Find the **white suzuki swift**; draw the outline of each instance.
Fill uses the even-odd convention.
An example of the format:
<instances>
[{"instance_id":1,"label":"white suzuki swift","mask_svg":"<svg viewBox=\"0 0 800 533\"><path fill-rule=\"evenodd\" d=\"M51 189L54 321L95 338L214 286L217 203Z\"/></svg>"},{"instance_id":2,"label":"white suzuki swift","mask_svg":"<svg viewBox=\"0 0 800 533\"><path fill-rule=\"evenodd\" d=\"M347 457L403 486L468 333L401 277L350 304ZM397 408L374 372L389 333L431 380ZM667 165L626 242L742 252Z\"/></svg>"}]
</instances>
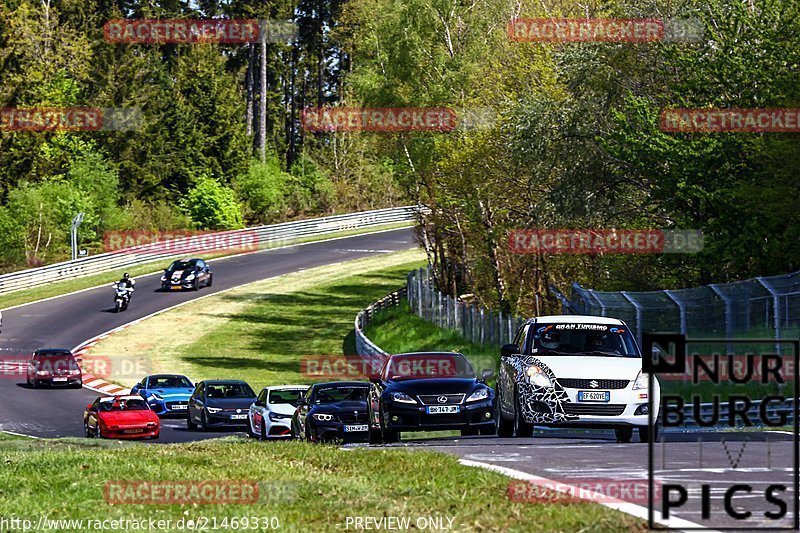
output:
<instances>
[{"instance_id":1,"label":"white suzuki swift","mask_svg":"<svg viewBox=\"0 0 800 533\"><path fill-rule=\"evenodd\" d=\"M573 315L541 316L527 321L521 326L513 343L502 347L497 389L496 419L500 436L531 437L535 425L559 427L614 428L618 442L630 442L634 429L638 430L640 441L646 442L657 439L658 423L649 426L648 375L642 372L642 357L634 337L624 322L613 318ZM658 417L660 390L659 382L654 377L654 421Z\"/></svg>"}]
</instances>

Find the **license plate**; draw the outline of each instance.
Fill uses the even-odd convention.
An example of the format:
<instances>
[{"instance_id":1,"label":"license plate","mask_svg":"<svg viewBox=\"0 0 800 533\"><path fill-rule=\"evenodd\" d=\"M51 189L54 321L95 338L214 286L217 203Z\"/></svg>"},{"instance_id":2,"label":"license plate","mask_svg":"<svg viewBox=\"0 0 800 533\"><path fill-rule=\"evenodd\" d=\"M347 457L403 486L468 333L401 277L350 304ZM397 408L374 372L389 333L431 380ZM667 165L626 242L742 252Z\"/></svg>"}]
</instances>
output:
<instances>
[{"instance_id":1,"label":"license plate","mask_svg":"<svg viewBox=\"0 0 800 533\"><path fill-rule=\"evenodd\" d=\"M590 402L610 402L610 391L578 391L577 401Z\"/></svg>"},{"instance_id":2,"label":"license plate","mask_svg":"<svg viewBox=\"0 0 800 533\"><path fill-rule=\"evenodd\" d=\"M179 285L173 285L169 288L171 288L171 290L181 290L182 287Z\"/></svg>"},{"instance_id":3,"label":"license plate","mask_svg":"<svg viewBox=\"0 0 800 533\"><path fill-rule=\"evenodd\" d=\"M242 420L247 418L247 414L235 414L230 416L231 420Z\"/></svg>"},{"instance_id":4,"label":"license plate","mask_svg":"<svg viewBox=\"0 0 800 533\"><path fill-rule=\"evenodd\" d=\"M144 432L144 430L142 429L127 429L122 431L125 433L128 434L135 434Z\"/></svg>"},{"instance_id":5,"label":"license plate","mask_svg":"<svg viewBox=\"0 0 800 533\"><path fill-rule=\"evenodd\" d=\"M169 408L172 410L185 410L187 409L187 405L174 405Z\"/></svg>"},{"instance_id":6,"label":"license plate","mask_svg":"<svg viewBox=\"0 0 800 533\"><path fill-rule=\"evenodd\" d=\"M430 406L426 407L426 412L429 414L455 414L460 412L460 406L456 405L445 405L443 406Z\"/></svg>"},{"instance_id":7,"label":"license plate","mask_svg":"<svg viewBox=\"0 0 800 533\"><path fill-rule=\"evenodd\" d=\"M55 377L51 379L54 382L66 382L68 378L64 377Z\"/></svg>"},{"instance_id":8,"label":"license plate","mask_svg":"<svg viewBox=\"0 0 800 533\"><path fill-rule=\"evenodd\" d=\"M368 425L364 424L362 425L345 425L344 427L344 431L347 432L365 432L369 430Z\"/></svg>"}]
</instances>

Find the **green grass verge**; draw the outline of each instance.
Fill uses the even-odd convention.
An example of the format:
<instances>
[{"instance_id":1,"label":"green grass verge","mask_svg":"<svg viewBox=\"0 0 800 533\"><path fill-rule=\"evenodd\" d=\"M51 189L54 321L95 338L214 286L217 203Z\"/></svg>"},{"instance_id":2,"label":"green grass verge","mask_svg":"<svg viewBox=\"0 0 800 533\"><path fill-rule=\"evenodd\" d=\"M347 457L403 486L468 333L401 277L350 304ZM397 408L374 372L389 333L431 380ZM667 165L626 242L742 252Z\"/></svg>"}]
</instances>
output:
<instances>
[{"instance_id":1,"label":"green grass verge","mask_svg":"<svg viewBox=\"0 0 800 533\"><path fill-rule=\"evenodd\" d=\"M135 277L157 272L165 268L170 262L169 258L144 264L113 270L100 274L92 275L48 284L44 286L16 291L0 295L0 310L11 307L94 287L119 280L125 271ZM261 249L268 249L280 246L313 242L334 238L407 227L409 223L396 223L367 228L360 230L351 230L327 234L323 236L306 237L289 241L282 241L261 246ZM204 258L210 259L223 257L229 254L221 254L204 254Z\"/></svg>"},{"instance_id":2,"label":"green grass verge","mask_svg":"<svg viewBox=\"0 0 800 533\"><path fill-rule=\"evenodd\" d=\"M508 478L499 474L460 465L454 456L418 450L390 449L353 449L345 451L329 446L289 442L264 444L243 438L233 438L178 445L155 445L82 442L75 440L32 441L0 436L0 455L4 463L0 473L0 517L23 518L36 522L43 516L49 519L170 519L174 525L165 529L174 532L177 520L216 519L217 523L236 517L276 517L283 531L339 531L345 528L347 517L409 517L413 523L422 516L451 520L451 531L645 531L643 522L595 504L539 504L512 502L507 496ZM108 481L193 481L258 482L258 504L158 504L107 504L103 491ZM79 530L75 525L51 530Z\"/></svg>"},{"instance_id":3,"label":"green grass verge","mask_svg":"<svg viewBox=\"0 0 800 533\"><path fill-rule=\"evenodd\" d=\"M197 520L201 517L219 522L237 517L276 517L284 531L339 531L345 528L347 517L406 517L413 520L430 517L452 522L450 531L645 531L644 522L594 504L540 504L513 502L507 497L508 477L459 464L454 456L415 449L349 449L292 442L264 444L237 437L186 444L154 445L82 439L33 440L0 435L0 517L67 519L146 519ZM401 286L407 272L420 264L424 256L416 250L326 266L248 285L204 299L202 307L186 305L135 325L101 342L92 354L129 353L156 354L155 369L185 372L195 379L214 377L244 378L256 387L283 382L308 381L298 374L300 356L353 353L352 321L359 309ZM253 481L261 483L258 504L202 505L110 505L103 499L106 482L119 480L138 481Z\"/></svg>"}]
</instances>

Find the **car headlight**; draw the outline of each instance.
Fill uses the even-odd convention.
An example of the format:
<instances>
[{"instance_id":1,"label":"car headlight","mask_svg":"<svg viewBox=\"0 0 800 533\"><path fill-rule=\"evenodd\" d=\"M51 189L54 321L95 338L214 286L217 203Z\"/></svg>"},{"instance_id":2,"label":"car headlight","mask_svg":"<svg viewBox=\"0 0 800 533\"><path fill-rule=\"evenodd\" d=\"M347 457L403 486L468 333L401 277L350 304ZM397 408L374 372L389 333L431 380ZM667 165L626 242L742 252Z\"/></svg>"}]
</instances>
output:
<instances>
[{"instance_id":1,"label":"car headlight","mask_svg":"<svg viewBox=\"0 0 800 533\"><path fill-rule=\"evenodd\" d=\"M78 369L74 369L70 371L71 376L72 375L80 375L81 373L82 372Z\"/></svg>"},{"instance_id":2,"label":"car headlight","mask_svg":"<svg viewBox=\"0 0 800 533\"><path fill-rule=\"evenodd\" d=\"M195 278L195 274L194 273L190 273L190 274L186 276L186 281L190 281L194 279Z\"/></svg>"},{"instance_id":3,"label":"car headlight","mask_svg":"<svg viewBox=\"0 0 800 533\"><path fill-rule=\"evenodd\" d=\"M552 387L553 385L551 380L545 373L541 367L534 365L527 368L526 373L529 379L530 383L540 387Z\"/></svg>"},{"instance_id":4,"label":"car headlight","mask_svg":"<svg viewBox=\"0 0 800 533\"><path fill-rule=\"evenodd\" d=\"M49 374L49 371L45 371L39 370L41 371L36 371L36 374L40 376L44 376Z\"/></svg>"},{"instance_id":5,"label":"car headlight","mask_svg":"<svg viewBox=\"0 0 800 533\"><path fill-rule=\"evenodd\" d=\"M323 422L328 422L333 420L333 415L329 414L320 413L316 413L312 415L315 420Z\"/></svg>"},{"instance_id":6,"label":"car headlight","mask_svg":"<svg viewBox=\"0 0 800 533\"><path fill-rule=\"evenodd\" d=\"M414 399L407 394L400 392L393 392L390 396L393 401L401 403L408 403L413 404L418 403Z\"/></svg>"},{"instance_id":7,"label":"car headlight","mask_svg":"<svg viewBox=\"0 0 800 533\"><path fill-rule=\"evenodd\" d=\"M219 412L223 409L219 408L209 407L206 407L207 412L211 414L214 414Z\"/></svg>"},{"instance_id":8,"label":"car headlight","mask_svg":"<svg viewBox=\"0 0 800 533\"><path fill-rule=\"evenodd\" d=\"M291 418L291 415L289 415L277 413L270 412L269 415L270 420L275 421Z\"/></svg>"},{"instance_id":9,"label":"car headlight","mask_svg":"<svg viewBox=\"0 0 800 533\"><path fill-rule=\"evenodd\" d=\"M648 389L649 385L649 374L640 371L635 381L633 386L633 390Z\"/></svg>"},{"instance_id":10,"label":"car headlight","mask_svg":"<svg viewBox=\"0 0 800 533\"><path fill-rule=\"evenodd\" d=\"M166 275L162 275L161 278L161 282L165 282L167 281L167 277Z\"/></svg>"},{"instance_id":11,"label":"car headlight","mask_svg":"<svg viewBox=\"0 0 800 533\"><path fill-rule=\"evenodd\" d=\"M468 397L466 401L471 402L485 399L489 397L489 393L488 389L484 388L480 388L474 392Z\"/></svg>"},{"instance_id":12,"label":"car headlight","mask_svg":"<svg viewBox=\"0 0 800 533\"><path fill-rule=\"evenodd\" d=\"M158 401L162 401L163 399L164 398L155 393L152 393L151 398L156 400ZM209 412L211 412L210 410Z\"/></svg>"}]
</instances>

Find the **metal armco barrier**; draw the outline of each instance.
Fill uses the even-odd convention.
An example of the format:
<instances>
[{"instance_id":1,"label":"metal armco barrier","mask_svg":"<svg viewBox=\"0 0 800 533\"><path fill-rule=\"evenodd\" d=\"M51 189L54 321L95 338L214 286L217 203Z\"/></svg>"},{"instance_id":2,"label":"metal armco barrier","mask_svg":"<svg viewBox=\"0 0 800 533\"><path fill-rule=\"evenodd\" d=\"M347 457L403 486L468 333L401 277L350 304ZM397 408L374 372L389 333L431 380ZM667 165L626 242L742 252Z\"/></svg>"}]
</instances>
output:
<instances>
[{"instance_id":1,"label":"metal armco barrier","mask_svg":"<svg viewBox=\"0 0 800 533\"><path fill-rule=\"evenodd\" d=\"M41 286L54 282L81 277L150 262L155 260L173 257L176 252L169 248L179 248L183 244L187 244L192 237L185 237L175 240L137 246L89 257L11 273L0 276L0 294ZM265 244L277 244L307 237L316 236L401 222L410 222L416 220L421 208L417 206L396 207L313 219L214 233L221 237L246 233L255 235L261 248Z\"/></svg>"},{"instance_id":2,"label":"metal armco barrier","mask_svg":"<svg viewBox=\"0 0 800 533\"><path fill-rule=\"evenodd\" d=\"M370 364L371 368L378 369L389 354L375 344L364 334L363 329L367 327L371 321L376 311L399 305L403 298L407 296L407 289L404 287L375 302L357 314L354 321L354 325L356 349L357 354Z\"/></svg>"}]
</instances>

